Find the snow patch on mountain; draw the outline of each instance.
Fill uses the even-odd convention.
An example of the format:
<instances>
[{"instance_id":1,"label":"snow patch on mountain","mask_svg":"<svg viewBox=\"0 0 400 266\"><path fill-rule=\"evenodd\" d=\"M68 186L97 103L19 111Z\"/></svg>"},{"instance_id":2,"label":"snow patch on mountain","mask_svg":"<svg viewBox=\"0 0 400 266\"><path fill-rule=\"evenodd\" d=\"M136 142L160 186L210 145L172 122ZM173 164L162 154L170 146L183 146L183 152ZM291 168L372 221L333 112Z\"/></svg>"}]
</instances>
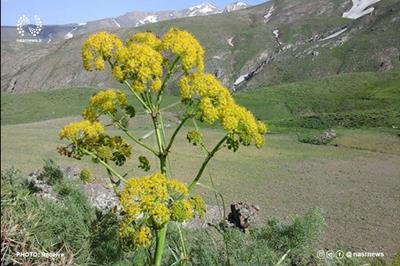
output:
<instances>
[{"instance_id":1,"label":"snow patch on mountain","mask_svg":"<svg viewBox=\"0 0 400 266\"><path fill-rule=\"evenodd\" d=\"M322 39L319 41L323 41L331 39L336 37L340 35L346 31L347 29L347 27L346 27L342 29Z\"/></svg>"},{"instance_id":2,"label":"snow patch on mountain","mask_svg":"<svg viewBox=\"0 0 400 266\"><path fill-rule=\"evenodd\" d=\"M142 20L139 20L138 24L141 25L149 23L154 23L158 22L158 16L154 15L150 15L146 17Z\"/></svg>"},{"instance_id":3,"label":"snow patch on mountain","mask_svg":"<svg viewBox=\"0 0 400 266\"><path fill-rule=\"evenodd\" d=\"M191 7L188 9L189 11L187 15L188 16L190 17L195 16L213 14L222 12L218 9L218 8L211 4L207 2Z\"/></svg>"},{"instance_id":4,"label":"snow patch on mountain","mask_svg":"<svg viewBox=\"0 0 400 266\"><path fill-rule=\"evenodd\" d=\"M247 3L238 1L239 2L236 2L229 4L225 7L225 12L230 12L239 10L249 7L249 5Z\"/></svg>"},{"instance_id":5,"label":"snow patch on mountain","mask_svg":"<svg viewBox=\"0 0 400 266\"><path fill-rule=\"evenodd\" d=\"M65 40L73 38L74 34L73 36L72 32L68 32L68 33L64 35L64 39L67 39Z\"/></svg>"},{"instance_id":6,"label":"snow patch on mountain","mask_svg":"<svg viewBox=\"0 0 400 266\"><path fill-rule=\"evenodd\" d=\"M74 36L72 32L73 32L78 29L76 28L78 27L74 27L71 31L64 35L64 39L67 39L65 40L73 38Z\"/></svg>"},{"instance_id":7,"label":"snow patch on mountain","mask_svg":"<svg viewBox=\"0 0 400 266\"><path fill-rule=\"evenodd\" d=\"M267 23L272 15L274 10L275 10L275 6L271 6L267 13L264 15L264 23Z\"/></svg>"},{"instance_id":8,"label":"snow patch on mountain","mask_svg":"<svg viewBox=\"0 0 400 266\"><path fill-rule=\"evenodd\" d=\"M112 19L112 20L119 29L121 26L116 20L117 19Z\"/></svg>"},{"instance_id":9,"label":"snow patch on mountain","mask_svg":"<svg viewBox=\"0 0 400 266\"><path fill-rule=\"evenodd\" d=\"M243 75L242 75L237 79L236 80L234 83L235 87L236 86L240 84L246 80L248 78L249 74L245 74Z\"/></svg>"},{"instance_id":10,"label":"snow patch on mountain","mask_svg":"<svg viewBox=\"0 0 400 266\"><path fill-rule=\"evenodd\" d=\"M343 13L342 17L352 19L357 19L363 16L371 13L374 11L374 7L370 6L374 4L381 1L382 0L352 0L353 4L352 8L349 10Z\"/></svg>"},{"instance_id":11,"label":"snow patch on mountain","mask_svg":"<svg viewBox=\"0 0 400 266\"><path fill-rule=\"evenodd\" d=\"M78 26L83 26L87 24L87 22L81 22L83 23L79 23Z\"/></svg>"}]
</instances>

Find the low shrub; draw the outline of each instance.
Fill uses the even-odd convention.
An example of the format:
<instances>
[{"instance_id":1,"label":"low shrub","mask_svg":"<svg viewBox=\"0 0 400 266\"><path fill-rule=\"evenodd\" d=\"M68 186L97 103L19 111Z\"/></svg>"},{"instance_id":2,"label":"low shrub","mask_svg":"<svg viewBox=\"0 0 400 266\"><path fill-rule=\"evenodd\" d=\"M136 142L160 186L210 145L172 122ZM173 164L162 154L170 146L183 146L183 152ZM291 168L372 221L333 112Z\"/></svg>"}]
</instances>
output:
<instances>
[{"instance_id":1,"label":"low shrub","mask_svg":"<svg viewBox=\"0 0 400 266\"><path fill-rule=\"evenodd\" d=\"M64 175L60 167L51 159L46 159L48 160L44 160L44 164L43 169L39 176L38 177L39 180L45 181L48 185L53 185L62 180Z\"/></svg>"},{"instance_id":2,"label":"low shrub","mask_svg":"<svg viewBox=\"0 0 400 266\"><path fill-rule=\"evenodd\" d=\"M2 172L1 204L2 234L2 244L5 248L2 259L2 265L15 265L15 263L38 264L54 263L58 265L81 264L86 264L90 262L91 258L90 242L88 237L90 236L90 226L94 219L94 211L89 204L82 190L75 185L63 180L57 171L48 166L45 170L47 179L55 182L54 190L58 193L57 201L38 198L29 188L23 177L19 173L10 171ZM36 257L17 257L17 252L43 252L64 254L64 256L56 258Z\"/></svg>"}]
</instances>

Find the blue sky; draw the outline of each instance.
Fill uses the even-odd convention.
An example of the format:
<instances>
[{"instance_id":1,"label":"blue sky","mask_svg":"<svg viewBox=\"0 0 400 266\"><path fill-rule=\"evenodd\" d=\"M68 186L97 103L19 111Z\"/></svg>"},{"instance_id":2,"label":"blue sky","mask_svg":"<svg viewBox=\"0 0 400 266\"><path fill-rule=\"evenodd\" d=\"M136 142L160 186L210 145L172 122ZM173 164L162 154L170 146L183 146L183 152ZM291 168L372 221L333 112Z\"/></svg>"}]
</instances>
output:
<instances>
[{"instance_id":1,"label":"blue sky","mask_svg":"<svg viewBox=\"0 0 400 266\"><path fill-rule=\"evenodd\" d=\"M10 25L15 26L20 16L25 15L32 20L34 15L38 15L44 24L63 24L75 22L78 23L108 17L116 17L132 10L149 11L154 11L176 9L181 9L196 5L205 1L199 0L133 0L44 0L1 0L1 25ZM210 0L209 2L221 8L234 1L230 0ZM265 0L247 0L246 2L253 5L265 2Z\"/></svg>"}]
</instances>

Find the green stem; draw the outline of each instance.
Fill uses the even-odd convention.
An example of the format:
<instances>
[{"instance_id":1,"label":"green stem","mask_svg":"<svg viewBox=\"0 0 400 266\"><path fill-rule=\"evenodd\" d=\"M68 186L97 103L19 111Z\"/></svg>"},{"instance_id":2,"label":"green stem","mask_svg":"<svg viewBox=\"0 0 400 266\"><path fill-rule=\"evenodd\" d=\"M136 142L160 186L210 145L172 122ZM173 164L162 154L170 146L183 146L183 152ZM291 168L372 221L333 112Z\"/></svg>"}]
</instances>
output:
<instances>
[{"instance_id":1,"label":"green stem","mask_svg":"<svg viewBox=\"0 0 400 266\"><path fill-rule=\"evenodd\" d=\"M113 177L111 171L107 169L107 173L113 189L115 194L116 194L117 197L119 197L120 193L118 190L117 184L116 183L113 179Z\"/></svg>"},{"instance_id":2,"label":"green stem","mask_svg":"<svg viewBox=\"0 0 400 266\"><path fill-rule=\"evenodd\" d=\"M186 265L186 260L187 256L186 247L184 241L183 232L182 234L181 225L179 224L177 225L180 238L181 245L182 247L182 251L184 259L183 265Z\"/></svg>"},{"instance_id":3,"label":"green stem","mask_svg":"<svg viewBox=\"0 0 400 266\"><path fill-rule=\"evenodd\" d=\"M113 174L119 178L122 181L126 183L127 181L126 179L115 170L108 164L102 160L95 154L84 148L82 148L82 152L83 151L94 159L98 161L101 164L108 170Z\"/></svg>"},{"instance_id":4,"label":"green stem","mask_svg":"<svg viewBox=\"0 0 400 266\"><path fill-rule=\"evenodd\" d=\"M162 261L162 258L164 250L167 228L168 224L166 224L157 232L156 241L156 248L154 260L154 265L156 266L160 266ZM159 133L158 125L157 121L157 117L153 117L153 123L155 128L157 141L160 151L158 157L160 161L160 169L161 173L165 174L166 172L166 156L163 152L163 142Z\"/></svg>"},{"instance_id":5,"label":"green stem","mask_svg":"<svg viewBox=\"0 0 400 266\"><path fill-rule=\"evenodd\" d=\"M121 122L117 121L117 120L113 114L109 112L109 116L115 121L120 129L130 138L136 143L143 147L157 156L158 155L156 151L147 145L143 142L141 141L129 132L128 128L122 125Z\"/></svg>"},{"instance_id":6,"label":"green stem","mask_svg":"<svg viewBox=\"0 0 400 266\"><path fill-rule=\"evenodd\" d=\"M201 177L207 165L211 159L224 143L225 141L228 137L228 135L225 135L218 143L210 153L209 152L203 163L196 176L189 186L188 185L189 194Z\"/></svg>"},{"instance_id":7,"label":"green stem","mask_svg":"<svg viewBox=\"0 0 400 266\"><path fill-rule=\"evenodd\" d=\"M165 129L164 125L163 118L162 114L160 112L159 117L160 122L162 137L163 143L166 143L166 136Z\"/></svg>"},{"instance_id":8,"label":"green stem","mask_svg":"<svg viewBox=\"0 0 400 266\"><path fill-rule=\"evenodd\" d=\"M145 102L150 109L152 113L153 112L155 111L155 108L152 101L151 96L148 91L143 91L145 92L141 93L141 98L142 96L143 101L145 101Z\"/></svg>"},{"instance_id":9,"label":"green stem","mask_svg":"<svg viewBox=\"0 0 400 266\"><path fill-rule=\"evenodd\" d=\"M162 261L162 259L165 243L166 236L167 230L167 224L166 224L157 232L156 247L156 251L154 259L154 265L156 266L160 266Z\"/></svg>"},{"instance_id":10,"label":"green stem","mask_svg":"<svg viewBox=\"0 0 400 266\"><path fill-rule=\"evenodd\" d=\"M156 151L152 148L147 145L143 142L138 139L129 132L127 128L123 127L119 127L125 132L125 134L135 142L141 146L145 148L149 151L153 153L153 154L157 156L158 155Z\"/></svg>"},{"instance_id":11,"label":"green stem","mask_svg":"<svg viewBox=\"0 0 400 266\"><path fill-rule=\"evenodd\" d=\"M152 114L152 120L156 135L157 144L159 149L159 153L158 156L164 156L165 158L164 151L163 142L160 130L160 126L158 120L158 114Z\"/></svg>"},{"instance_id":12,"label":"green stem","mask_svg":"<svg viewBox=\"0 0 400 266\"><path fill-rule=\"evenodd\" d=\"M159 108L161 104L162 98L164 91L165 88L171 76L174 69L180 58L179 56L176 58L168 71L157 96L156 104L157 108Z\"/></svg>"},{"instance_id":13,"label":"green stem","mask_svg":"<svg viewBox=\"0 0 400 266\"><path fill-rule=\"evenodd\" d=\"M151 108L147 105L136 91L134 91L134 90L130 85L128 81L125 81L126 86L127 85L129 89L139 101L145 109L149 111L150 112L151 112Z\"/></svg>"},{"instance_id":14,"label":"green stem","mask_svg":"<svg viewBox=\"0 0 400 266\"><path fill-rule=\"evenodd\" d=\"M181 122L175 130L172 136L166 149L165 148L166 153L168 153L172 146L175 138L180 130L184 124L189 118L189 116L186 116Z\"/></svg>"}]
</instances>

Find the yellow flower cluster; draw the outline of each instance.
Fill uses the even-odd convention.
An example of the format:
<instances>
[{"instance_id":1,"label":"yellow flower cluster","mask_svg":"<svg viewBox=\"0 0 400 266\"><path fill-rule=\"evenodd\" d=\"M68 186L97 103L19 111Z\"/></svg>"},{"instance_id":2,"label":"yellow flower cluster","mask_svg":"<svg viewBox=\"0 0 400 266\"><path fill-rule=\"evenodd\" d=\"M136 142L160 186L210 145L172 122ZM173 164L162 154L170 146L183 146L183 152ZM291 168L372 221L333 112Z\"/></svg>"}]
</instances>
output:
<instances>
[{"instance_id":1,"label":"yellow flower cluster","mask_svg":"<svg viewBox=\"0 0 400 266\"><path fill-rule=\"evenodd\" d=\"M157 51L160 51L162 42L154 33L150 32L137 32L139 33L135 33L131 38L127 40L126 45L128 46L132 43L144 44L152 48Z\"/></svg>"},{"instance_id":2,"label":"yellow flower cluster","mask_svg":"<svg viewBox=\"0 0 400 266\"><path fill-rule=\"evenodd\" d=\"M153 91L158 91L161 86L161 79L163 71L162 67L163 59L162 55L148 45L131 42L130 44L117 51L116 58L117 62L113 69L113 74L116 80L122 81L127 79L132 80L132 87L137 92L143 92L146 88L149 85Z\"/></svg>"},{"instance_id":3,"label":"yellow flower cluster","mask_svg":"<svg viewBox=\"0 0 400 266\"><path fill-rule=\"evenodd\" d=\"M123 45L120 39L116 35L105 32L100 32L90 36L83 45L82 50L83 66L85 70L104 70L105 66L105 61L111 60L113 56Z\"/></svg>"},{"instance_id":4,"label":"yellow flower cluster","mask_svg":"<svg viewBox=\"0 0 400 266\"><path fill-rule=\"evenodd\" d=\"M86 70L104 70L106 62L110 63L112 70L112 74L116 80L122 82L127 80L131 81L133 89L137 92L142 92L148 88L155 92L162 87L163 67L167 67L169 61L163 55L171 54L180 59L183 69L187 74L192 68L202 72L204 68L203 58L204 54L203 49L197 40L188 32L174 28L172 28L162 38L158 38L155 34L150 32L136 33L123 44L117 36L106 32L102 32L91 35L83 45L82 50L83 65Z\"/></svg>"},{"instance_id":5,"label":"yellow flower cluster","mask_svg":"<svg viewBox=\"0 0 400 266\"><path fill-rule=\"evenodd\" d=\"M185 184L175 179L167 179L162 173L156 173L152 175L138 178L130 178L119 196L121 204L123 208L123 219L120 225L120 234L122 238L128 238L134 241L134 245L145 247L148 245L152 234L150 231L143 232L144 228L151 228L156 230L171 220L181 222L189 220L193 218L195 214L200 216L204 214L206 210L205 204L201 197L196 197L189 199L184 199L188 194L188 189Z\"/></svg>"},{"instance_id":6,"label":"yellow flower cluster","mask_svg":"<svg viewBox=\"0 0 400 266\"><path fill-rule=\"evenodd\" d=\"M117 165L121 167L131 155L131 147L128 142L119 136L110 136L106 134L103 124L98 121L98 116L104 112L115 110L116 105L125 106L127 102L126 96L122 93L112 90L102 91L91 98L90 106L84 110L83 115L84 120L77 122L70 123L62 128L59 133L60 139L66 139L70 141L69 145L58 147L58 152L62 155L79 159L88 154L87 151L89 151L97 156L97 158L107 162L107 161L111 160Z\"/></svg>"},{"instance_id":7,"label":"yellow flower cluster","mask_svg":"<svg viewBox=\"0 0 400 266\"><path fill-rule=\"evenodd\" d=\"M172 219L178 222L183 222L189 220L193 217L193 207L189 200L185 200L176 201L172 206Z\"/></svg>"},{"instance_id":8,"label":"yellow flower cluster","mask_svg":"<svg viewBox=\"0 0 400 266\"><path fill-rule=\"evenodd\" d=\"M186 31L180 30L176 28L172 28L162 37L162 46L163 50L169 51L175 55L180 57L182 61L182 67L185 72L189 72L193 68L197 67L198 71L203 71L204 67L204 50L200 44L193 35Z\"/></svg>"},{"instance_id":9,"label":"yellow flower cluster","mask_svg":"<svg viewBox=\"0 0 400 266\"><path fill-rule=\"evenodd\" d=\"M134 241L138 246L147 247L151 244L152 235L151 230L150 228L146 226L141 226L143 227L140 227L135 235L135 237Z\"/></svg>"},{"instance_id":10,"label":"yellow flower cluster","mask_svg":"<svg viewBox=\"0 0 400 266\"><path fill-rule=\"evenodd\" d=\"M127 106L128 102L126 94L122 92L112 89L104 90L99 92L95 95L91 97L89 103L89 107L85 109L82 114L84 118L91 121L95 121L99 115L110 112L112 113L116 111L118 107L123 108Z\"/></svg>"},{"instance_id":11,"label":"yellow flower cluster","mask_svg":"<svg viewBox=\"0 0 400 266\"><path fill-rule=\"evenodd\" d=\"M264 135L267 131L266 126L263 122L257 121L252 113L245 108L236 104L228 89L223 86L212 74L207 74L199 72L183 77L180 82L180 92L182 101L187 102L191 100L198 99L199 103L198 107L200 119L208 124L212 124L219 120L226 131L231 134L238 134L242 142L247 145L254 143L257 147L261 147L264 143Z\"/></svg>"},{"instance_id":12,"label":"yellow flower cluster","mask_svg":"<svg viewBox=\"0 0 400 266\"><path fill-rule=\"evenodd\" d=\"M236 104L228 89L221 84L212 74L203 73L204 69L204 50L196 39L189 32L172 28L160 38L151 32L135 33L124 45L115 35L103 32L91 35L84 45L82 50L84 64L86 69L104 69L104 60L110 61L113 76L119 81L130 81L133 90L139 93L149 89L156 93L162 86L162 80L164 71L163 67L167 67L167 56L172 55L179 59L185 74L180 81L180 91L183 102L189 103L195 101L198 105L198 114L200 119L209 124L219 121L235 142L234 136L238 136L240 142L246 145L254 144L260 148L264 143L264 135L267 130L265 124L256 120L253 114L243 107ZM113 111L116 105L126 105L126 97L113 91L107 91L92 98L91 103L92 108L86 109L83 116L93 122L99 109L103 112Z\"/></svg>"},{"instance_id":13,"label":"yellow flower cluster","mask_svg":"<svg viewBox=\"0 0 400 266\"><path fill-rule=\"evenodd\" d=\"M72 142L76 142L76 141L85 139L87 141L97 141L100 135L104 132L104 128L102 124L98 122L92 122L88 120L84 120L77 122L73 122L63 127L59 133L59 134L60 139L67 139L71 141Z\"/></svg>"}]
</instances>

